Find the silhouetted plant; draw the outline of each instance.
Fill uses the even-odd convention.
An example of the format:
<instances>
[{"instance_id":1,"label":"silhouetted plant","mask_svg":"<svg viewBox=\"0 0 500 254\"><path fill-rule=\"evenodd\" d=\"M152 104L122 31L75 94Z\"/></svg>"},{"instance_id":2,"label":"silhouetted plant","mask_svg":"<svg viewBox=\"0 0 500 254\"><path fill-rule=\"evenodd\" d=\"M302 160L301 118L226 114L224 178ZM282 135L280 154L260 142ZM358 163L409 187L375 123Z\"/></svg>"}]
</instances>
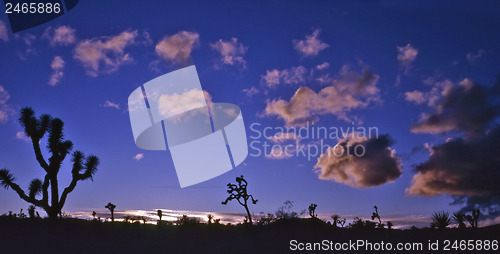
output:
<instances>
[{"instance_id":1,"label":"silhouetted plant","mask_svg":"<svg viewBox=\"0 0 500 254\"><path fill-rule=\"evenodd\" d=\"M221 219L219 218L218 218L214 220L214 224L216 225L220 225L220 223Z\"/></svg>"},{"instance_id":2,"label":"silhouetted plant","mask_svg":"<svg viewBox=\"0 0 500 254\"><path fill-rule=\"evenodd\" d=\"M371 219L373 220L378 219L377 227L380 228L384 228L384 224L381 221L381 219L378 212L378 207L376 206L374 206L375 211L376 212L372 213Z\"/></svg>"},{"instance_id":3,"label":"silhouetted plant","mask_svg":"<svg viewBox=\"0 0 500 254\"><path fill-rule=\"evenodd\" d=\"M157 212L157 216L158 215L160 222L162 219L162 210L159 209Z\"/></svg>"},{"instance_id":4,"label":"silhouetted plant","mask_svg":"<svg viewBox=\"0 0 500 254\"><path fill-rule=\"evenodd\" d=\"M332 225L335 227L337 227L337 225L339 222L340 216L337 214L335 214L330 217L334 220L333 221Z\"/></svg>"},{"instance_id":5,"label":"silhouetted plant","mask_svg":"<svg viewBox=\"0 0 500 254\"><path fill-rule=\"evenodd\" d=\"M248 183L247 182L243 177L243 175L239 176L241 177L236 177L237 186L236 184L227 183L227 187L228 187L227 193L231 194L221 204L225 205L230 201L234 199L236 199L240 205L242 205L245 209L247 213L248 219L250 224L253 224L252 219L248 206L248 199L252 198L251 199L253 204L255 204L259 201L253 198L253 196L248 194L247 191L247 187Z\"/></svg>"},{"instance_id":6,"label":"silhouetted plant","mask_svg":"<svg viewBox=\"0 0 500 254\"><path fill-rule=\"evenodd\" d=\"M345 219L339 220L339 223L343 229L345 222L346 224L346 219L344 218Z\"/></svg>"},{"instance_id":7,"label":"silhouetted plant","mask_svg":"<svg viewBox=\"0 0 500 254\"><path fill-rule=\"evenodd\" d=\"M183 216L177 219L176 224L181 226L185 226L189 225L198 224L200 223L199 219L197 218L188 217L187 215L183 215Z\"/></svg>"},{"instance_id":8,"label":"silhouetted plant","mask_svg":"<svg viewBox=\"0 0 500 254\"><path fill-rule=\"evenodd\" d=\"M311 217L312 218L316 218L317 215L315 213L316 207L317 209L317 204L313 204L315 203L311 204L308 208L309 214Z\"/></svg>"},{"instance_id":9,"label":"silhouetted plant","mask_svg":"<svg viewBox=\"0 0 500 254\"><path fill-rule=\"evenodd\" d=\"M72 157L73 166L72 169L72 179L69 185L63 191L59 198L58 174L62 164L66 157L71 151L73 147L72 141L64 140L63 131L64 121L46 114L36 118L34 110L30 108L23 108L20 113L19 123L24 127L25 133L32 143L36 159L45 172L44 180L34 178L29 185L27 194L18 184L14 183L15 178L6 167L0 170L0 185L6 188L11 188L18 194L20 198L36 206L43 208L51 219L56 219L60 213L66 201L68 194L73 191L79 181L91 179L97 170L99 162L98 158L93 155L85 157L83 153L79 151L73 152ZM40 141L44 136L48 132L48 151L51 155L47 163L40 148ZM42 195L41 200L35 197L41 193ZM51 196L49 205L49 186Z\"/></svg>"},{"instance_id":10,"label":"silhouetted plant","mask_svg":"<svg viewBox=\"0 0 500 254\"><path fill-rule=\"evenodd\" d=\"M208 220L207 224L208 222L208 224L212 224L212 220L214 217L212 214L208 214L207 216Z\"/></svg>"},{"instance_id":11,"label":"silhouetted plant","mask_svg":"<svg viewBox=\"0 0 500 254\"><path fill-rule=\"evenodd\" d=\"M438 228L439 229L444 229L451 224L451 220L449 212L445 211L440 211L442 212L436 212L432 214L432 220L431 227L434 226Z\"/></svg>"},{"instance_id":12,"label":"silhouetted plant","mask_svg":"<svg viewBox=\"0 0 500 254\"><path fill-rule=\"evenodd\" d=\"M470 215L466 215L466 217L465 217L469 223L472 228L477 228L478 226L478 221L480 214L480 210L478 209L473 209L472 214Z\"/></svg>"},{"instance_id":13,"label":"silhouetted plant","mask_svg":"<svg viewBox=\"0 0 500 254\"><path fill-rule=\"evenodd\" d=\"M394 224L390 221L388 221L387 224L388 229L391 230L393 225Z\"/></svg>"},{"instance_id":14,"label":"silhouetted plant","mask_svg":"<svg viewBox=\"0 0 500 254\"><path fill-rule=\"evenodd\" d=\"M96 220L96 213L97 212L93 211L92 216L93 216L93 220Z\"/></svg>"},{"instance_id":15,"label":"silhouetted plant","mask_svg":"<svg viewBox=\"0 0 500 254\"><path fill-rule=\"evenodd\" d=\"M106 208L109 210L110 210L111 214L111 221L114 221L114 211L116 207L117 206L109 202L105 207Z\"/></svg>"},{"instance_id":16,"label":"silhouetted plant","mask_svg":"<svg viewBox=\"0 0 500 254\"><path fill-rule=\"evenodd\" d=\"M299 219L299 216L304 214L305 212L305 210L301 211L300 215L296 212L291 210L293 207L293 201L288 200L284 202L283 206L281 206L275 213L277 221L278 220L295 220Z\"/></svg>"},{"instance_id":17,"label":"silhouetted plant","mask_svg":"<svg viewBox=\"0 0 500 254\"><path fill-rule=\"evenodd\" d=\"M23 209L20 209L20 212L18 216L20 219L25 219L26 217L26 216L23 211Z\"/></svg>"},{"instance_id":18,"label":"silhouetted plant","mask_svg":"<svg viewBox=\"0 0 500 254\"><path fill-rule=\"evenodd\" d=\"M34 217L35 219L35 211L36 207L34 205L30 205L28 209L28 213L29 217L33 219Z\"/></svg>"},{"instance_id":19,"label":"silhouetted plant","mask_svg":"<svg viewBox=\"0 0 500 254\"><path fill-rule=\"evenodd\" d=\"M273 213L269 213L266 215L261 216L257 222L257 225L268 225L277 220Z\"/></svg>"},{"instance_id":20,"label":"silhouetted plant","mask_svg":"<svg viewBox=\"0 0 500 254\"><path fill-rule=\"evenodd\" d=\"M466 228L465 222L466 216L464 212L459 211L457 212L453 212L453 218L458 224L458 228L462 229L465 228Z\"/></svg>"}]
</instances>

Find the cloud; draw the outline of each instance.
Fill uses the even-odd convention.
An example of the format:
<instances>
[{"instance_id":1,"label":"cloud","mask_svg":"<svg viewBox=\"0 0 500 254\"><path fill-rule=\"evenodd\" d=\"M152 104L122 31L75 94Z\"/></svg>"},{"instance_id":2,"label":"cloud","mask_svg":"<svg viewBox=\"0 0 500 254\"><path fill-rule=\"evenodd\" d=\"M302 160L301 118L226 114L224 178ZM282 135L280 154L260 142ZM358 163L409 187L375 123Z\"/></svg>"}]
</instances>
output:
<instances>
[{"instance_id":1,"label":"cloud","mask_svg":"<svg viewBox=\"0 0 500 254\"><path fill-rule=\"evenodd\" d=\"M356 134L351 134L345 139L341 139L335 147L331 147L327 149L326 153L320 156L314 168L320 180L331 180L340 183L359 188L378 186L389 182L393 182L401 176L402 166L400 157L397 156L395 150L390 148L394 143L389 135L387 134L372 138L360 137Z\"/></svg>"},{"instance_id":2,"label":"cloud","mask_svg":"<svg viewBox=\"0 0 500 254\"><path fill-rule=\"evenodd\" d=\"M250 97L258 93L259 93L259 91L256 87L252 86L251 88L247 88L242 90L242 92L246 94L246 95Z\"/></svg>"},{"instance_id":3,"label":"cloud","mask_svg":"<svg viewBox=\"0 0 500 254\"><path fill-rule=\"evenodd\" d=\"M42 37L48 39L51 46L56 46L60 45L65 46L70 45L76 42L76 37L75 32L77 31L69 26L59 26L59 27L55 29L51 27L48 27L44 32Z\"/></svg>"},{"instance_id":4,"label":"cloud","mask_svg":"<svg viewBox=\"0 0 500 254\"><path fill-rule=\"evenodd\" d=\"M476 52L478 53L475 53L471 52L466 54L466 60L471 64L475 64L479 58L481 58L484 54L485 52L486 51L481 49Z\"/></svg>"},{"instance_id":5,"label":"cloud","mask_svg":"<svg viewBox=\"0 0 500 254\"><path fill-rule=\"evenodd\" d=\"M238 39L233 37L230 41L223 41L222 39L210 45L212 49L216 51L221 55L221 59L220 59L223 64L230 65L238 65L245 69L246 69L246 62L243 56L246 52L248 48L243 45L242 43L238 42Z\"/></svg>"},{"instance_id":6,"label":"cloud","mask_svg":"<svg viewBox=\"0 0 500 254\"><path fill-rule=\"evenodd\" d=\"M106 100L104 104L102 106L106 108L111 108L118 109L120 108L119 104L111 102L111 101Z\"/></svg>"},{"instance_id":7,"label":"cloud","mask_svg":"<svg viewBox=\"0 0 500 254\"><path fill-rule=\"evenodd\" d=\"M418 50L412 47L410 43L405 46L397 47L398 54L397 55L397 59L401 66L407 67L411 65L415 60L418 54Z\"/></svg>"},{"instance_id":8,"label":"cloud","mask_svg":"<svg viewBox=\"0 0 500 254\"><path fill-rule=\"evenodd\" d=\"M495 86L489 88L475 83L467 79L465 79L457 85L446 84L437 92L431 92L429 99L428 105L433 108L431 112L422 114L420 120L411 127L411 131L415 133L444 133L450 131L457 131L462 132L470 136L477 136L485 131L493 120L500 115L500 109L498 103L498 98L500 98L500 81L497 82Z\"/></svg>"},{"instance_id":9,"label":"cloud","mask_svg":"<svg viewBox=\"0 0 500 254\"><path fill-rule=\"evenodd\" d=\"M53 72L48 83L49 85L54 86L60 81L64 74L63 71L62 71L65 65L65 63L63 59L59 56L55 56L51 64L51 69L52 67Z\"/></svg>"},{"instance_id":10,"label":"cloud","mask_svg":"<svg viewBox=\"0 0 500 254\"><path fill-rule=\"evenodd\" d=\"M10 98L10 95L2 85L0 85L0 123L5 123L7 122L12 111L11 107L7 103Z\"/></svg>"},{"instance_id":11,"label":"cloud","mask_svg":"<svg viewBox=\"0 0 500 254\"><path fill-rule=\"evenodd\" d=\"M405 100L413 103L418 105L426 103L428 106L433 107L438 103L441 98L443 94L447 93L447 91L453 87L453 83L448 79L438 82L428 79L423 81L425 84L433 86L431 90L426 92L421 92L423 91L416 90L409 92L405 92Z\"/></svg>"},{"instance_id":12,"label":"cloud","mask_svg":"<svg viewBox=\"0 0 500 254\"><path fill-rule=\"evenodd\" d=\"M330 114L335 115L340 119L348 121L350 120L346 113L354 109L367 107L372 102L380 101L379 94L379 90L376 86L379 76L366 69L363 70L361 74L350 70L348 66L344 66L340 71L338 79L333 80L332 85L326 87L322 89L317 93L310 88L306 87L300 87L288 102L282 99L275 99L268 101L264 114L270 116L277 116L285 121L286 126L302 126L309 122L314 122L319 120L318 116Z\"/></svg>"},{"instance_id":13,"label":"cloud","mask_svg":"<svg viewBox=\"0 0 500 254\"><path fill-rule=\"evenodd\" d=\"M434 196L442 194L450 195L455 198L457 204L467 202L467 206L471 209L478 205L484 207L500 203L500 188L498 184L500 181L500 149L500 127L497 127L486 134L476 138L470 139L466 139L460 138L450 139L445 143L432 146L429 157L426 161L416 166L415 170L417 173L413 178L412 185L405 191L412 196Z\"/></svg>"},{"instance_id":14,"label":"cloud","mask_svg":"<svg viewBox=\"0 0 500 254\"><path fill-rule=\"evenodd\" d=\"M144 154L143 153L139 153L137 154L132 158L135 160L139 161L143 159L144 158Z\"/></svg>"},{"instance_id":15,"label":"cloud","mask_svg":"<svg viewBox=\"0 0 500 254\"><path fill-rule=\"evenodd\" d=\"M190 59L191 52L195 46L199 45L199 34L195 32L185 31L181 31L171 36L166 36L156 45L155 50L158 55L163 59L167 61L180 64L188 62Z\"/></svg>"},{"instance_id":16,"label":"cloud","mask_svg":"<svg viewBox=\"0 0 500 254\"><path fill-rule=\"evenodd\" d=\"M292 67L288 69L279 70L275 69L266 71L266 74L261 76L261 84L269 88L274 88L281 83L286 84L296 84L305 83L306 81L307 68L303 66L296 67Z\"/></svg>"},{"instance_id":17,"label":"cloud","mask_svg":"<svg viewBox=\"0 0 500 254\"><path fill-rule=\"evenodd\" d=\"M95 77L100 73L111 73L117 70L122 65L133 61L133 58L125 50L125 48L135 43L135 40L138 35L138 30L132 31L125 31L115 36L106 36L98 38L94 38L81 41L75 48L74 58L82 63L88 75Z\"/></svg>"},{"instance_id":18,"label":"cloud","mask_svg":"<svg viewBox=\"0 0 500 254\"><path fill-rule=\"evenodd\" d=\"M316 66L316 69L319 70L323 70L329 68L330 64L328 62L324 62L321 64Z\"/></svg>"},{"instance_id":19,"label":"cloud","mask_svg":"<svg viewBox=\"0 0 500 254\"><path fill-rule=\"evenodd\" d=\"M0 20L0 40L2 40L6 42L9 40L8 34L8 30L7 27L4 22Z\"/></svg>"},{"instance_id":20,"label":"cloud","mask_svg":"<svg viewBox=\"0 0 500 254\"><path fill-rule=\"evenodd\" d=\"M16 134L16 139L19 139L25 141L25 142L29 142L30 140L30 138L26 136L25 132L23 131L18 131Z\"/></svg>"},{"instance_id":21,"label":"cloud","mask_svg":"<svg viewBox=\"0 0 500 254\"><path fill-rule=\"evenodd\" d=\"M305 40L293 40L294 49L298 51L302 56L307 57L318 56L319 52L329 47L329 45L319 40L318 37L320 33L320 29L315 29L311 35L306 35L306 36Z\"/></svg>"},{"instance_id":22,"label":"cloud","mask_svg":"<svg viewBox=\"0 0 500 254\"><path fill-rule=\"evenodd\" d=\"M158 100L158 109L160 114L166 118L174 116L180 114L189 110L199 108L206 105L205 93L199 93L202 91L195 89L190 90L180 94L174 93L170 95L164 94L161 95Z\"/></svg>"}]
</instances>

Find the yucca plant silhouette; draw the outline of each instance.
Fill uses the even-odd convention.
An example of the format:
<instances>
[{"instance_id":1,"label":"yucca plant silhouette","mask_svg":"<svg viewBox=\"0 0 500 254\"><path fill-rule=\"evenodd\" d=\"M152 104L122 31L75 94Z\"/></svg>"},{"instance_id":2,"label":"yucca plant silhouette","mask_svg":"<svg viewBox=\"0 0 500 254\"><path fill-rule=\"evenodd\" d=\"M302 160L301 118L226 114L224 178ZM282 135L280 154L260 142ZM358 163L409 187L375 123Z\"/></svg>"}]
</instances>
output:
<instances>
[{"instance_id":1,"label":"yucca plant silhouette","mask_svg":"<svg viewBox=\"0 0 500 254\"><path fill-rule=\"evenodd\" d=\"M21 199L45 210L50 219L57 219L60 214L69 193L73 191L79 181L92 180L99 164L98 157L91 155L85 157L82 152L76 151L72 153L72 178L70 184L65 188L59 197L58 174L62 164L68 154L70 154L73 148L73 143L69 140L64 140L63 131L64 124L62 120L54 118L47 114L41 115L38 119L35 115L35 111L30 108L23 108L20 112L19 122L24 127L24 131L27 137L31 140L37 161L45 172L44 180L38 179L32 180L28 188L28 194L16 183L13 174L6 168L0 170L0 185L6 188L11 188L18 194ZM40 141L48 132L48 151L52 156L46 161L40 147ZM42 199L35 198L41 193ZM50 204L49 201L49 186L50 188Z\"/></svg>"},{"instance_id":2,"label":"yucca plant silhouette","mask_svg":"<svg viewBox=\"0 0 500 254\"><path fill-rule=\"evenodd\" d=\"M439 229L444 229L451 224L451 220L449 212L445 211L440 211L442 212L436 212L432 214L432 220L433 225Z\"/></svg>"},{"instance_id":3,"label":"yucca plant silhouette","mask_svg":"<svg viewBox=\"0 0 500 254\"><path fill-rule=\"evenodd\" d=\"M453 219L457 222L459 226L458 227L462 229L465 228L466 228L465 222L466 218L466 216L464 212L459 211L457 212L453 212Z\"/></svg>"},{"instance_id":4,"label":"yucca plant silhouette","mask_svg":"<svg viewBox=\"0 0 500 254\"><path fill-rule=\"evenodd\" d=\"M114 211L116 207L116 205L115 205L110 202L104 207L107 208L109 211L110 209L111 215L111 220L114 221Z\"/></svg>"},{"instance_id":5,"label":"yucca plant silhouette","mask_svg":"<svg viewBox=\"0 0 500 254\"><path fill-rule=\"evenodd\" d=\"M157 212L157 214L159 218L160 222L162 218L162 210L159 209Z\"/></svg>"},{"instance_id":6,"label":"yucca plant silhouette","mask_svg":"<svg viewBox=\"0 0 500 254\"><path fill-rule=\"evenodd\" d=\"M230 201L234 199L236 199L240 205L242 205L245 209L247 213L248 223L253 224L250 212L248 206L248 199L251 198L253 204L255 204L259 201L257 199L256 201L252 195L248 195L247 191L247 187L248 183L247 182L243 177L243 175L239 176L241 177L236 177L237 186L236 184L227 183L227 187L228 187L227 193L231 194L221 204L225 205Z\"/></svg>"}]
</instances>

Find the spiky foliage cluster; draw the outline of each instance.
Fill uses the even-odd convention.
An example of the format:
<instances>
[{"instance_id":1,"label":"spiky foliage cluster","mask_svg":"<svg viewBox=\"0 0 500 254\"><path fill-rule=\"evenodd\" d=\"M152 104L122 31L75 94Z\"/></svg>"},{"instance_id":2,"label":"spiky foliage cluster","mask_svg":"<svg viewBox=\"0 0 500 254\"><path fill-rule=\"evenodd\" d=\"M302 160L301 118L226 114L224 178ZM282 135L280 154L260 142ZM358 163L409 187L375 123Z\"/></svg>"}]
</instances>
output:
<instances>
[{"instance_id":1,"label":"spiky foliage cluster","mask_svg":"<svg viewBox=\"0 0 500 254\"><path fill-rule=\"evenodd\" d=\"M62 164L68 154L70 154L73 148L72 142L68 140L64 140L63 129L64 125L63 121L57 118L53 118L49 115L45 114L37 118L33 109L29 108L23 108L20 113L19 121L22 126L26 135L31 141L37 161L45 172L45 176L43 180L39 179L33 179L29 185L27 194L19 185L14 182L15 179L12 173L6 168L0 170L0 185L6 188L11 188L18 194L20 198L32 204L45 210L49 217L53 219L57 218L60 214L69 193L73 191L79 181L90 179L90 181L97 170L99 162L98 158L94 155L86 156L80 151L76 151L72 153L72 160L73 164L72 173L72 179L69 185L65 188L59 197L58 174ZM47 149L51 156L47 161L41 152L40 141L48 133ZM43 194L40 199L36 198L39 194ZM50 203L49 200L49 186L50 188Z\"/></svg>"},{"instance_id":2,"label":"spiky foliage cluster","mask_svg":"<svg viewBox=\"0 0 500 254\"><path fill-rule=\"evenodd\" d=\"M236 177L236 180L237 184L233 184L229 183L227 185L228 188L227 193L231 194L221 204L225 205L230 201L234 199L236 199L240 205L242 205L245 209L247 213L248 223L253 224L250 212L248 206L248 200L251 198L252 203L255 204L259 201L257 199L256 201L252 195L248 195L247 191L247 187L248 183L247 182L243 177L243 175L239 176L241 177Z\"/></svg>"},{"instance_id":3,"label":"spiky foliage cluster","mask_svg":"<svg viewBox=\"0 0 500 254\"><path fill-rule=\"evenodd\" d=\"M466 228L465 222L466 218L466 216L464 212L459 211L457 212L453 212L453 219L458 223L458 227L461 229Z\"/></svg>"},{"instance_id":4,"label":"spiky foliage cluster","mask_svg":"<svg viewBox=\"0 0 500 254\"><path fill-rule=\"evenodd\" d=\"M442 211L440 212L436 212L432 214L432 222L431 226L436 227L439 229L444 229L451 224L451 220L450 213L446 211Z\"/></svg>"}]
</instances>

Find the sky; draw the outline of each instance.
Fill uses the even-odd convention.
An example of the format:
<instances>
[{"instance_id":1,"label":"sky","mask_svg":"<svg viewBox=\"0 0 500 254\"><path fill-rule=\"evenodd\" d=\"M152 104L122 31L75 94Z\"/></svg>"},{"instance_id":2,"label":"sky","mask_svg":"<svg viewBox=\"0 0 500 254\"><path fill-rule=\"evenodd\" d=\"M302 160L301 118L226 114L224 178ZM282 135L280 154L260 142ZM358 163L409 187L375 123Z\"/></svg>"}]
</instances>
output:
<instances>
[{"instance_id":1,"label":"sky","mask_svg":"<svg viewBox=\"0 0 500 254\"><path fill-rule=\"evenodd\" d=\"M227 195L226 185L242 174L248 181L248 190L259 202L249 207L254 214L274 212L287 200L294 201L294 210L299 211L314 203L318 205L317 212L326 217L332 214L369 217L377 204L381 216L397 220L430 216L434 211L480 208L489 222L500 222L499 123L500 5L492 1L404 1L219 1L207 2L122 1L82 1L68 13L47 23L13 34L3 8L0 17L0 167L9 169L24 189L34 177L44 177L35 159L32 147L17 119L21 107L32 107L38 115L47 113L64 121L66 138L73 142L75 150L97 155L101 162L93 181L80 182L69 196L63 211L74 214L103 209L108 202L115 203L117 210L150 211L158 208L183 211L243 214L244 209L235 202L222 205ZM250 155L234 169L211 180L185 188L180 187L169 151L144 151L135 145L128 112L128 96L137 88L155 77L192 65L196 67L207 101L232 103L240 107L245 123ZM0 194L0 214L29 207L14 191L1 189ZM67 158L59 174L61 188L70 182L71 161ZM354 153L358 144L364 156L329 156L335 146ZM322 126L330 135L318 137L310 134ZM356 135L335 135L334 130L348 132ZM298 135L301 127L310 130L309 134Z\"/></svg>"}]
</instances>

